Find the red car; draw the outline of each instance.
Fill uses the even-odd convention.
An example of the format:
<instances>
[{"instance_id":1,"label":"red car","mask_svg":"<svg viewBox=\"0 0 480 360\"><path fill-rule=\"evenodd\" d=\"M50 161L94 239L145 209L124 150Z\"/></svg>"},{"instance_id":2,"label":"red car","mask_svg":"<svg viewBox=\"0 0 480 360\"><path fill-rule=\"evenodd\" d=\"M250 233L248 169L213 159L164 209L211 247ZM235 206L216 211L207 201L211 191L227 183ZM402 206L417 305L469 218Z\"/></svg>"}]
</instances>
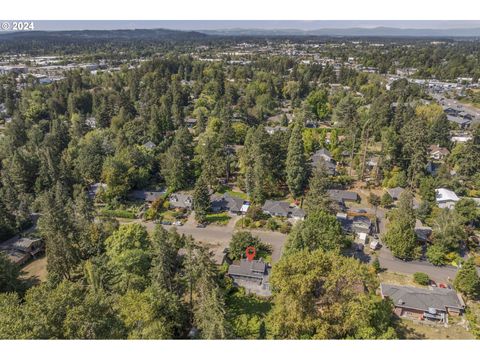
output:
<instances>
[{"instance_id":1,"label":"red car","mask_svg":"<svg viewBox=\"0 0 480 360\"><path fill-rule=\"evenodd\" d=\"M446 289L449 287L447 285L443 283L439 283L439 287L442 288Z\"/></svg>"}]
</instances>

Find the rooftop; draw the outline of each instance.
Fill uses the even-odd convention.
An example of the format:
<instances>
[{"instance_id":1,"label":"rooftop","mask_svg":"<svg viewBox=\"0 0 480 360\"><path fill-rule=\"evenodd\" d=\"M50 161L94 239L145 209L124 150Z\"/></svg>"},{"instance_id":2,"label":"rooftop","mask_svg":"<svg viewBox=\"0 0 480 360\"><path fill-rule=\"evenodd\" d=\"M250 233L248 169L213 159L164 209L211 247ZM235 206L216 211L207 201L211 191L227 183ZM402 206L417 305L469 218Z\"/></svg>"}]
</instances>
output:
<instances>
[{"instance_id":1,"label":"rooftop","mask_svg":"<svg viewBox=\"0 0 480 360\"><path fill-rule=\"evenodd\" d=\"M419 310L428 312L432 308L433 308L439 311L447 311L448 308L453 308L463 310L465 305L460 296L453 290L440 288L428 289L394 285L386 284L381 284L380 288L382 296L391 299L396 307L401 307Z\"/></svg>"}]
</instances>

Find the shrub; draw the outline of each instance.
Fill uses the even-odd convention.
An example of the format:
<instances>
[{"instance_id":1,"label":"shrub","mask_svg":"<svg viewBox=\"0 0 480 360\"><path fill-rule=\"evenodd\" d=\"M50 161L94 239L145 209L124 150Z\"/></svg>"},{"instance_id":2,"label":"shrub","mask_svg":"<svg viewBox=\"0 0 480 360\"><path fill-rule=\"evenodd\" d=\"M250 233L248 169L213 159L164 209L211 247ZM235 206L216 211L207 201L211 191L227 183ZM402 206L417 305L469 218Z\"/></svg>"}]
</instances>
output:
<instances>
[{"instance_id":1,"label":"shrub","mask_svg":"<svg viewBox=\"0 0 480 360\"><path fill-rule=\"evenodd\" d=\"M445 255L445 251L441 246L437 245L433 245L428 247L426 254L428 261L434 265L439 266L444 265L446 262Z\"/></svg>"},{"instance_id":2,"label":"shrub","mask_svg":"<svg viewBox=\"0 0 480 360\"><path fill-rule=\"evenodd\" d=\"M379 273L381 269L380 263L378 257L377 255L372 263L372 266L375 271L375 273Z\"/></svg>"},{"instance_id":3,"label":"shrub","mask_svg":"<svg viewBox=\"0 0 480 360\"><path fill-rule=\"evenodd\" d=\"M280 227L280 232L284 234L288 234L290 231L292 226L291 225L289 222L283 222L281 226Z\"/></svg>"},{"instance_id":4,"label":"shrub","mask_svg":"<svg viewBox=\"0 0 480 360\"><path fill-rule=\"evenodd\" d=\"M266 227L270 230L273 231L277 230L279 226L275 219L273 218L269 218L266 223Z\"/></svg>"},{"instance_id":5,"label":"shrub","mask_svg":"<svg viewBox=\"0 0 480 360\"><path fill-rule=\"evenodd\" d=\"M414 281L418 284L423 285L428 285L430 281L430 279L428 275L424 273L420 272L417 272L413 274Z\"/></svg>"}]
</instances>

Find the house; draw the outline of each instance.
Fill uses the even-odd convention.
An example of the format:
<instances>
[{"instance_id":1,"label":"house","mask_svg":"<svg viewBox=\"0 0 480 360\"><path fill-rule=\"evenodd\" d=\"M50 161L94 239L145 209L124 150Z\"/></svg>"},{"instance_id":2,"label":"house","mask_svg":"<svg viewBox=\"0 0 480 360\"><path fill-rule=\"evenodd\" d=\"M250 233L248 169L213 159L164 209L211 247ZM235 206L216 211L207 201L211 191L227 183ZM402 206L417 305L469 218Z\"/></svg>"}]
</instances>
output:
<instances>
[{"instance_id":1,"label":"house","mask_svg":"<svg viewBox=\"0 0 480 360\"><path fill-rule=\"evenodd\" d=\"M382 298L390 299L393 303L395 308L394 312L399 316L410 317L423 320L439 321L444 323L448 323L448 315L458 316L464 313L465 305L461 297L454 290L450 289L437 288L429 289L411 287L386 284L381 284L380 289Z\"/></svg>"},{"instance_id":2,"label":"house","mask_svg":"<svg viewBox=\"0 0 480 360\"><path fill-rule=\"evenodd\" d=\"M174 193L170 195L169 199L170 207L173 208L178 208L191 210L193 207L193 200L192 196L187 194L181 193Z\"/></svg>"},{"instance_id":3,"label":"house","mask_svg":"<svg viewBox=\"0 0 480 360\"><path fill-rule=\"evenodd\" d=\"M186 120L184 121L187 128L192 128L196 125L197 121L195 118L186 118L188 119L184 119Z\"/></svg>"},{"instance_id":4,"label":"house","mask_svg":"<svg viewBox=\"0 0 480 360\"><path fill-rule=\"evenodd\" d=\"M424 242L428 241L432 233L432 228L427 226L424 226L421 221L417 219L416 221L414 230L419 241Z\"/></svg>"},{"instance_id":5,"label":"house","mask_svg":"<svg viewBox=\"0 0 480 360\"><path fill-rule=\"evenodd\" d=\"M16 240L11 244L11 250L12 248L15 252L16 251L28 254L33 257L34 257L38 254L44 251L44 241L41 239L21 238Z\"/></svg>"},{"instance_id":6,"label":"house","mask_svg":"<svg viewBox=\"0 0 480 360\"><path fill-rule=\"evenodd\" d=\"M213 212L228 211L235 214L244 214L249 210L250 202L240 198L231 196L227 194L217 195L213 194L211 197L211 208Z\"/></svg>"},{"instance_id":7,"label":"house","mask_svg":"<svg viewBox=\"0 0 480 360\"><path fill-rule=\"evenodd\" d=\"M440 189L435 189L435 194L437 205L441 208L446 208L450 209L454 207L456 202L460 200L458 196L452 191L444 188L438 188Z\"/></svg>"},{"instance_id":8,"label":"house","mask_svg":"<svg viewBox=\"0 0 480 360\"><path fill-rule=\"evenodd\" d=\"M459 124L457 125L461 128L459 129L464 129L468 128L471 125L472 121L471 119L464 117L451 115L447 115L447 120L454 123Z\"/></svg>"},{"instance_id":9,"label":"house","mask_svg":"<svg viewBox=\"0 0 480 360\"><path fill-rule=\"evenodd\" d=\"M86 117L85 124L92 129L95 129L96 127L96 118L94 117L88 117L87 119Z\"/></svg>"},{"instance_id":10,"label":"house","mask_svg":"<svg viewBox=\"0 0 480 360\"><path fill-rule=\"evenodd\" d=\"M275 126L273 127L267 126L266 125L265 130L268 134L272 135L277 132L282 131L286 131L287 129L287 127L281 126Z\"/></svg>"},{"instance_id":11,"label":"house","mask_svg":"<svg viewBox=\"0 0 480 360\"><path fill-rule=\"evenodd\" d=\"M394 187L396 188L387 189L388 194L389 194L394 201L398 200L399 199L401 194L405 191L405 189L401 187Z\"/></svg>"},{"instance_id":12,"label":"house","mask_svg":"<svg viewBox=\"0 0 480 360\"><path fill-rule=\"evenodd\" d=\"M367 239L366 235L369 235L371 232L372 227L372 223L369 217L365 216L354 216L352 219L352 226L351 228L353 232L359 236L359 238L364 238L365 241Z\"/></svg>"},{"instance_id":13,"label":"house","mask_svg":"<svg viewBox=\"0 0 480 360\"><path fill-rule=\"evenodd\" d=\"M88 196L90 199L94 199L100 192L102 192L106 191L107 187L108 186L104 183L96 183L88 186Z\"/></svg>"},{"instance_id":14,"label":"house","mask_svg":"<svg viewBox=\"0 0 480 360\"><path fill-rule=\"evenodd\" d=\"M290 218L297 220L303 220L305 216L305 212L301 209L297 207L293 207L287 202L268 200L266 200L262 208L263 212L271 216L276 216Z\"/></svg>"},{"instance_id":15,"label":"house","mask_svg":"<svg viewBox=\"0 0 480 360\"><path fill-rule=\"evenodd\" d=\"M26 253L22 252L12 249L7 249L1 251L7 258L9 260L13 263L17 265L22 265L26 263L30 258L31 257L29 253Z\"/></svg>"},{"instance_id":16,"label":"house","mask_svg":"<svg viewBox=\"0 0 480 360\"><path fill-rule=\"evenodd\" d=\"M438 160L442 160L450 154L449 150L447 148L441 147L438 145L430 145L429 148L429 155L431 159Z\"/></svg>"},{"instance_id":17,"label":"house","mask_svg":"<svg viewBox=\"0 0 480 360\"><path fill-rule=\"evenodd\" d=\"M138 190L133 190L129 195L130 198L134 200L139 200L144 201L150 203L152 203L156 201L165 195L166 191L158 191Z\"/></svg>"},{"instance_id":18,"label":"house","mask_svg":"<svg viewBox=\"0 0 480 360\"><path fill-rule=\"evenodd\" d=\"M312 155L312 166L316 168L323 165L325 167L328 174L333 176L336 172L336 162L332 157L331 153L328 150L324 149L320 149Z\"/></svg>"},{"instance_id":19,"label":"house","mask_svg":"<svg viewBox=\"0 0 480 360\"><path fill-rule=\"evenodd\" d=\"M331 189L326 191L331 200L336 202L343 207L345 207L345 202L355 202L359 200L359 196L356 192L341 190L337 190Z\"/></svg>"},{"instance_id":20,"label":"house","mask_svg":"<svg viewBox=\"0 0 480 360\"><path fill-rule=\"evenodd\" d=\"M145 143L142 145L146 148L151 150L155 148L156 146L156 144L151 141L149 141Z\"/></svg>"},{"instance_id":21,"label":"house","mask_svg":"<svg viewBox=\"0 0 480 360\"><path fill-rule=\"evenodd\" d=\"M230 265L228 271L228 275L232 278L235 285L245 287L246 290L254 293L260 296L270 296L271 294L269 283L269 267L262 259L254 260L241 259L241 260Z\"/></svg>"}]
</instances>

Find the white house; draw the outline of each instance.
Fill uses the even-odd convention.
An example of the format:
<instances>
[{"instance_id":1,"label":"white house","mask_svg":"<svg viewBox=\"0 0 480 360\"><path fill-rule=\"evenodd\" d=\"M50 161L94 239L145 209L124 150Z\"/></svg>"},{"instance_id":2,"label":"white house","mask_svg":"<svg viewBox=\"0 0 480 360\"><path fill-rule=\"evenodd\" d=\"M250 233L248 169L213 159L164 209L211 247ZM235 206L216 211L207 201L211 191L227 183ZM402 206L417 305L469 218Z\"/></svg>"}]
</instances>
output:
<instances>
[{"instance_id":1,"label":"white house","mask_svg":"<svg viewBox=\"0 0 480 360\"><path fill-rule=\"evenodd\" d=\"M460 200L458 196L452 191L444 188L438 188L440 189L435 189L435 193L436 201L439 207L442 208L453 208L456 202Z\"/></svg>"}]
</instances>

